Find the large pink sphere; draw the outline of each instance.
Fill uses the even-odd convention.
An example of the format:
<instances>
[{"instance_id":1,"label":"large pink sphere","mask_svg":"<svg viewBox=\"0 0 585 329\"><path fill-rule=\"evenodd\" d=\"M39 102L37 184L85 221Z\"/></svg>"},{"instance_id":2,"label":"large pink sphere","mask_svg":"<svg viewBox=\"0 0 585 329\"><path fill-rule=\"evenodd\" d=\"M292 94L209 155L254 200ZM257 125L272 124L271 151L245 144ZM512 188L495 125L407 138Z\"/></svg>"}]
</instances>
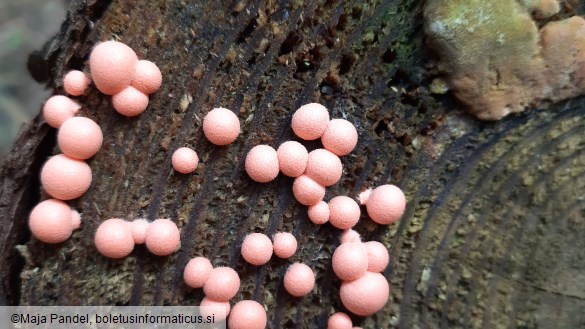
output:
<instances>
[{"instance_id":1,"label":"large pink sphere","mask_svg":"<svg viewBox=\"0 0 585 329\"><path fill-rule=\"evenodd\" d=\"M150 224L147 230L145 243L148 250L158 256L166 256L171 254L180 248L180 232L176 224L169 219L157 219Z\"/></svg>"},{"instance_id":2,"label":"large pink sphere","mask_svg":"<svg viewBox=\"0 0 585 329\"><path fill-rule=\"evenodd\" d=\"M373 272L378 272L380 273L384 271L388 265L389 261L389 254L387 248L381 243L377 241L369 241L364 243L368 256L368 271Z\"/></svg>"},{"instance_id":3,"label":"large pink sphere","mask_svg":"<svg viewBox=\"0 0 585 329\"><path fill-rule=\"evenodd\" d=\"M324 148L339 156L343 156L349 154L356 147L358 140L358 134L354 125L345 119L334 119L330 121L321 138Z\"/></svg>"},{"instance_id":4,"label":"large pink sphere","mask_svg":"<svg viewBox=\"0 0 585 329\"><path fill-rule=\"evenodd\" d=\"M329 219L330 214L329 205L324 201L317 202L318 203L308 207L308 216L311 221L315 224L320 225L325 224Z\"/></svg>"},{"instance_id":5,"label":"large pink sphere","mask_svg":"<svg viewBox=\"0 0 585 329\"><path fill-rule=\"evenodd\" d=\"M335 273L342 281L349 281L357 279L364 275L368 268L368 258L366 249L361 242L351 242L347 243L344 243L338 246L334 252L332 259L332 266Z\"/></svg>"},{"instance_id":6,"label":"large pink sphere","mask_svg":"<svg viewBox=\"0 0 585 329\"><path fill-rule=\"evenodd\" d=\"M348 229L354 226L359 220L361 212L359 205L352 199L346 196L338 196L331 199L329 203L330 214L329 221L332 225L340 229Z\"/></svg>"},{"instance_id":7,"label":"large pink sphere","mask_svg":"<svg viewBox=\"0 0 585 329\"><path fill-rule=\"evenodd\" d=\"M212 143L216 145L221 145L221 146L230 144L234 142L240 133L240 123L236 114L228 109L224 108L214 108L203 118L203 132L207 139Z\"/></svg>"},{"instance_id":8,"label":"large pink sphere","mask_svg":"<svg viewBox=\"0 0 585 329\"><path fill-rule=\"evenodd\" d=\"M92 78L97 88L103 93L109 95L113 95L130 85L131 82L134 77L135 69L138 59L134 51L129 47L121 42L111 41L107 41L99 44L93 49L90 55L90 69Z\"/></svg>"},{"instance_id":9,"label":"large pink sphere","mask_svg":"<svg viewBox=\"0 0 585 329\"><path fill-rule=\"evenodd\" d=\"M103 255L110 258L119 259L128 256L132 251L135 245L131 230L130 223L118 218L112 218L101 223L96 232L94 241L97 249Z\"/></svg>"},{"instance_id":10,"label":"large pink sphere","mask_svg":"<svg viewBox=\"0 0 585 329\"><path fill-rule=\"evenodd\" d=\"M335 313L329 317L328 322L327 329L352 329L352 321L350 317L346 314L342 312L339 312Z\"/></svg>"},{"instance_id":11,"label":"large pink sphere","mask_svg":"<svg viewBox=\"0 0 585 329\"><path fill-rule=\"evenodd\" d=\"M309 206L315 205L319 203L324 197L326 192L325 188L306 175L301 175L294 180L293 185L293 194L298 202L304 205Z\"/></svg>"},{"instance_id":12,"label":"large pink sphere","mask_svg":"<svg viewBox=\"0 0 585 329\"><path fill-rule=\"evenodd\" d=\"M340 297L343 305L351 312L360 316L369 316L377 312L382 309L388 300L390 291L388 283L385 277L379 273L366 272L362 277L356 280L343 282L340 289Z\"/></svg>"},{"instance_id":13,"label":"large pink sphere","mask_svg":"<svg viewBox=\"0 0 585 329\"><path fill-rule=\"evenodd\" d=\"M307 140L314 140L320 138L329 123L329 114L327 109L323 105L316 103L311 103L302 106L293 114L291 126L295 134L302 139Z\"/></svg>"},{"instance_id":14,"label":"large pink sphere","mask_svg":"<svg viewBox=\"0 0 585 329\"><path fill-rule=\"evenodd\" d=\"M74 117L78 113L81 106L77 103L71 99L65 96L61 95L56 95L49 98L45 103L43 107L43 116L45 120L50 126L54 128L58 128L68 119Z\"/></svg>"},{"instance_id":15,"label":"large pink sphere","mask_svg":"<svg viewBox=\"0 0 585 329\"><path fill-rule=\"evenodd\" d=\"M266 327L267 319L266 311L262 305L255 301L249 300L242 300L234 305L230 313L228 321L228 328L233 329L263 329Z\"/></svg>"},{"instance_id":16,"label":"large pink sphere","mask_svg":"<svg viewBox=\"0 0 585 329\"><path fill-rule=\"evenodd\" d=\"M203 289L207 297L217 301L228 301L236 295L240 287L240 278L236 271L229 267L218 267L213 269L209 277L204 284Z\"/></svg>"},{"instance_id":17,"label":"large pink sphere","mask_svg":"<svg viewBox=\"0 0 585 329\"><path fill-rule=\"evenodd\" d=\"M90 187L92 180L92 173L91 169L84 161L72 159L62 154L59 154L49 159L44 165L41 171L41 182L45 191L55 198L62 200L69 200L77 198L83 195Z\"/></svg>"},{"instance_id":18,"label":"large pink sphere","mask_svg":"<svg viewBox=\"0 0 585 329\"><path fill-rule=\"evenodd\" d=\"M367 211L372 220L380 224L386 225L395 223L404 213L406 205L406 200L404 194L401 189L393 185L388 184L377 187L373 190L366 202Z\"/></svg>"},{"instance_id":19,"label":"large pink sphere","mask_svg":"<svg viewBox=\"0 0 585 329\"><path fill-rule=\"evenodd\" d=\"M140 60L136 63L134 77L131 83L133 87L148 95L149 95L157 91L160 87L162 83L162 75L160 69L153 62L146 60Z\"/></svg>"},{"instance_id":20,"label":"large pink sphere","mask_svg":"<svg viewBox=\"0 0 585 329\"><path fill-rule=\"evenodd\" d=\"M190 260L186 266L184 270L184 280L187 285L193 288L202 288L209 277L213 269L211 262L207 258L203 257L195 257Z\"/></svg>"},{"instance_id":21,"label":"large pink sphere","mask_svg":"<svg viewBox=\"0 0 585 329\"><path fill-rule=\"evenodd\" d=\"M291 177L297 177L303 174L305 170L308 159L308 153L305 147L301 144L295 141L287 141L280 145L277 150L278 160L280 171L285 175Z\"/></svg>"},{"instance_id":22,"label":"large pink sphere","mask_svg":"<svg viewBox=\"0 0 585 329\"><path fill-rule=\"evenodd\" d=\"M92 157L100 150L103 140L103 134L101 129L95 121L85 117L74 117L65 121L60 128L58 132L58 141L59 147L64 154L73 159L84 160Z\"/></svg>"},{"instance_id":23,"label":"large pink sphere","mask_svg":"<svg viewBox=\"0 0 585 329\"><path fill-rule=\"evenodd\" d=\"M245 239L242 244L241 253L244 259L249 263L257 266L266 264L270 259L272 255L273 251L273 246L271 240L265 234L259 233L250 233Z\"/></svg>"},{"instance_id":24,"label":"large pink sphere","mask_svg":"<svg viewBox=\"0 0 585 329\"><path fill-rule=\"evenodd\" d=\"M252 178L255 182L266 183L272 181L278 176L279 170L279 164L276 150L268 145L257 145L250 150L247 155L245 161L245 169L251 179Z\"/></svg>"},{"instance_id":25,"label":"large pink sphere","mask_svg":"<svg viewBox=\"0 0 585 329\"><path fill-rule=\"evenodd\" d=\"M340 180L343 170L342 164L338 156L325 149L316 149L309 153L306 167L305 174L310 177L322 186L330 186L336 183Z\"/></svg>"},{"instance_id":26,"label":"large pink sphere","mask_svg":"<svg viewBox=\"0 0 585 329\"><path fill-rule=\"evenodd\" d=\"M287 291L292 295L296 297L300 297L306 295L312 291L314 287L315 283L315 277L314 273L310 267L305 264L301 263L293 263L288 269L285 275L284 280L284 286Z\"/></svg>"},{"instance_id":27,"label":"large pink sphere","mask_svg":"<svg viewBox=\"0 0 585 329\"><path fill-rule=\"evenodd\" d=\"M139 115L145 111L148 105L149 99L147 95L131 86L129 86L113 95L112 100L112 104L116 111L121 114L128 117L133 117Z\"/></svg>"},{"instance_id":28,"label":"large pink sphere","mask_svg":"<svg viewBox=\"0 0 585 329\"><path fill-rule=\"evenodd\" d=\"M65 241L71 236L73 227L72 222L72 211L68 205L62 201L54 199L49 199L44 201L43 201L34 207L29 218L29 226L33 235L42 242L49 243L59 243Z\"/></svg>"}]
</instances>

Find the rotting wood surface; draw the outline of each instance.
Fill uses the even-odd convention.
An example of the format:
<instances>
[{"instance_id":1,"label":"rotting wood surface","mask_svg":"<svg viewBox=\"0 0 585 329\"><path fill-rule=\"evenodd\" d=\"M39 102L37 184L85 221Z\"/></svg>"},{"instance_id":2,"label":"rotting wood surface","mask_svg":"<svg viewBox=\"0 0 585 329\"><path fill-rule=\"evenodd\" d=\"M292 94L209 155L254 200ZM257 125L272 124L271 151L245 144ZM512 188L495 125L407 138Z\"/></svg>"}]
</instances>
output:
<instances>
[{"instance_id":1,"label":"rotting wood surface","mask_svg":"<svg viewBox=\"0 0 585 329\"><path fill-rule=\"evenodd\" d=\"M158 63L165 80L144 114L137 118L124 118L113 111L109 99L93 90L83 99L82 114L97 121L105 133L104 147L90 162L94 180L89 192L70 204L83 214L82 228L62 245L50 246L31 239L25 222L31 209L43 196L37 176L47 156L57 153L55 133L38 117L25 128L0 170L1 303L31 305L198 305L203 293L189 289L182 283L182 269L195 254L210 257L215 266L230 265L239 271L243 283L236 299L256 299L267 307L269 328L325 327L328 314L343 309L338 296L339 282L331 271L330 259L340 233L328 225L319 227L309 222L305 210L291 195L292 179L281 177L269 184L252 183L242 168L246 151L260 143L276 146L293 137L289 125L293 110L313 100L330 108L332 117L345 117L358 127L360 140L355 152L343 158L344 170L342 181L328 190L327 199L337 195L356 196L362 189L392 182L405 189L409 208L398 226L378 227L364 215L357 228L365 240L381 240L391 251L391 264L385 273L391 285L391 299L384 310L364 320L355 317L355 324L368 328L585 328L585 205L584 200L585 102L582 98L559 104L548 110L512 117L496 123L480 123L461 113L448 97L430 96L421 31L421 5L416 1L323 2L251 1L247 2L127 1L74 1L60 34L31 60L31 71L39 79L49 76L49 85L62 94L62 76L68 69L83 69L92 45L115 37L131 46L141 57ZM92 237L99 223L110 217L133 218L171 218L182 228L182 248L171 257L152 257L141 245L125 260L112 261L97 254ZM298 237L301 248L291 260L274 260L259 268L244 263L238 249L247 232L263 232L290 231ZM206 141L200 128L202 115L220 105L238 112L244 130L236 142L228 147L215 147ZM304 261L318 273L315 292L301 299L291 297L282 288L282 275L292 261ZM179 175L170 168L171 151L186 144L197 150L202 162L194 175Z\"/></svg>"}]
</instances>

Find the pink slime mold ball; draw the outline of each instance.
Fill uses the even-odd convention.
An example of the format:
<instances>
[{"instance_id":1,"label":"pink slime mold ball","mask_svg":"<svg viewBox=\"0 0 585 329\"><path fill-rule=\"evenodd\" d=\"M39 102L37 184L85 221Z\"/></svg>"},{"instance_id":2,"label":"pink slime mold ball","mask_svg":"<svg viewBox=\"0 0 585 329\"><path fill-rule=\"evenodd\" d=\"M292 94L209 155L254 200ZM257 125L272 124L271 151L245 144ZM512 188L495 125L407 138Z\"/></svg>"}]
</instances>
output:
<instances>
[{"instance_id":1,"label":"pink slime mold ball","mask_svg":"<svg viewBox=\"0 0 585 329\"><path fill-rule=\"evenodd\" d=\"M367 251L368 259L368 271L373 272L378 272L380 273L384 271L388 265L389 261L389 255L388 251L385 246L381 243L377 241L370 241L363 243Z\"/></svg>"},{"instance_id":2,"label":"pink slime mold ball","mask_svg":"<svg viewBox=\"0 0 585 329\"><path fill-rule=\"evenodd\" d=\"M330 186L336 183L340 180L343 170L342 164L338 156L325 149L318 149L311 151L308 155L308 159L305 171L305 174L310 177L322 186Z\"/></svg>"},{"instance_id":3,"label":"pink slime mold ball","mask_svg":"<svg viewBox=\"0 0 585 329\"><path fill-rule=\"evenodd\" d=\"M266 327L267 319L266 311L262 305L255 301L249 300L242 300L234 305L230 313L228 321L228 328L233 329L263 329Z\"/></svg>"},{"instance_id":4,"label":"pink slime mold ball","mask_svg":"<svg viewBox=\"0 0 585 329\"><path fill-rule=\"evenodd\" d=\"M279 165L277 151L273 148L267 145L257 145L250 150L247 155L245 161L245 169L249 176L256 182L265 183L272 181L278 176L279 170Z\"/></svg>"},{"instance_id":5,"label":"pink slime mold ball","mask_svg":"<svg viewBox=\"0 0 585 329\"><path fill-rule=\"evenodd\" d=\"M64 154L73 159L84 160L93 157L101 148L103 141L103 134L101 129L97 123L89 118L81 117L74 117L65 121L60 128L58 132L58 141L59 147Z\"/></svg>"},{"instance_id":6,"label":"pink slime mold ball","mask_svg":"<svg viewBox=\"0 0 585 329\"><path fill-rule=\"evenodd\" d=\"M135 244L141 244L145 243L146 239L147 231L150 224L146 219L135 219L130 223L131 227L131 230L132 234Z\"/></svg>"},{"instance_id":7,"label":"pink slime mold ball","mask_svg":"<svg viewBox=\"0 0 585 329\"><path fill-rule=\"evenodd\" d=\"M149 95L155 93L160 87L162 83L162 75L160 70L156 64L150 61L146 60L140 60L136 63L135 68L134 77L130 85L145 94Z\"/></svg>"},{"instance_id":8,"label":"pink slime mold ball","mask_svg":"<svg viewBox=\"0 0 585 329\"><path fill-rule=\"evenodd\" d=\"M92 78L98 90L107 95L113 95L120 92L125 88L129 86L134 76L136 66L138 59L134 51L129 47L121 42L111 41L107 41L99 44L93 49L90 55L90 69Z\"/></svg>"},{"instance_id":9,"label":"pink slime mold ball","mask_svg":"<svg viewBox=\"0 0 585 329\"><path fill-rule=\"evenodd\" d=\"M56 95L49 98L45 103L43 107L43 116L45 120L50 126L54 128L58 128L68 119L74 117L78 113L81 106L77 103L71 99L65 96L60 95Z\"/></svg>"},{"instance_id":10,"label":"pink slime mold ball","mask_svg":"<svg viewBox=\"0 0 585 329\"><path fill-rule=\"evenodd\" d=\"M72 211L68 205L62 201L54 199L49 199L44 201L43 201L34 207L29 217L29 227L33 235L40 241L51 244L64 242L66 240L71 236L73 228L72 221Z\"/></svg>"},{"instance_id":11,"label":"pink slime mold ball","mask_svg":"<svg viewBox=\"0 0 585 329\"><path fill-rule=\"evenodd\" d=\"M366 272L362 277L356 280L343 282L340 289L340 297L343 305L351 312L360 316L369 316L377 312L382 309L388 300L390 291L388 283L385 277L379 273Z\"/></svg>"},{"instance_id":12,"label":"pink slime mold ball","mask_svg":"<svg viewBox=\"0 0 585 329\"><path fill-rule=\"evenodd\" d=\"M361 238L358 232L357 232L352 229L345 229L340 236L340 242L342 243L361 242Z\"/></svg>"},{"instance_id":13,"label":"pink slime mold ball","mask_svg":"<svg viewBox=\"0 0 585 329\"><path fill-rule=\"evenodd\" d=\"M330 218L329 222L334 226L340 229L348 229L354 226L359 220L361 212L359 205L352 199L346 196L337 196L330 200L329 204L330 214Z\"/></svg>"},{"instance_id":14,"label":"pink slime mold ball","mask_svg":"<svg viewBox=\"0 0 585 329\"><path fill-rule=\"evenodd\" d=\"M199 160L198 156L196 152L190 148L185 147L181 147L174 152L172 158L172 165L174 169L178 172L183 174L187 174L191 173L197 169Z\"/></svg>"},{"instance_id":15,"label":"pink slime mold ball","mask_svg":"<svg viewBox=\"0 0 585 329\"><path fill-rule=\"evenodd\" d=\"M368 257L366 249L361 242L350 242L348 243L344 243L337 247L332 258L332 266L334 271L339 278L344 281L350 281L358 279L365 274L368 268Z\"/></svg>"},{"instance_id":16,"label":"pink slime mold ball","mask_svg":"<svg viewBox=\"0 0 585 329\"><path fill-rule=\"evenodd\" d=\"M304 205L309 206L316 205L322 200L325 195L325 188L306 175L301 175L294 180L293 185L293 193L297 201Z\"/></svg>"},{"instance_id":17,"label":"pink slime mold ball","mask_svg":"<svg viewBox=\"0 0 585 329\"><path fill-rule=\"evenodd\" d=\"M354 125L345 119L333 119L328 124L326 129L321 137L322 143L325 149L326 149L338 156L343 156L351 153L357 144L358 140L358 134Z\"/></svg>"},{"instance_id":18,"label":"pink slime mold ball","mask_svg":"<svg viewBox=\"0 0 585 329\"><path fill-rule=\"evenodd\" d=\"M71 200L79 197L85 193L90 187L92 180L92 174L91 169L84 161L72 159L62 154L59 154L49 159L44 165L41 171L41 182L45 191L55 198L62 200Z\"/></svg>"},{"instance_id":19,"label":"pink slime mold ball","mask_svg":"<svg viewBox=\"0 0 585 329\"><path fill-rule=\"evenodd\" d=\"M276 233L273 237L273 243L274 253L277 257L285 259L290 257L294 255L297 249L297 241L295 237L291 233L285 232Z\"/></svg>"},{"instance_id":20,"label":"pink slime mold ball","mask_svg":"<svg viewBox=\"0 0 585 329\"><path fill-rule=\"evenodd\" d=\"M301 263L293 263L288 269L285 275L284 280L284 286L287 291L293 296L298 297L305 296L313 290L315 283L315 277L314 273L310 267L305 264Z\"/></svg>"},{"instance_id":21,"label":"pink slime mold ball","mask_svg":"<svg viewBox=\"0 0 585 329\"><path fill-rule=\"evenodd\" d=\"M250 233L245 239L242 244L241 253L244 259L249 263L257 266L266 264L270 259L272 255L273 250L273 246L271 241L265 234L259 233Z\"/></svg>"},{"instance_id":22,"label":"pink slime mold ball","mask_svg":"<svg viewBox=\"0 0 585 329\"><path fill-rule=\"evenodd\" d=\"M80 96L84 94L85 90L90 86L91 80L82 72L78 70L72 70L67 73L64 78L63 83L64 88L67 93L74 96Z\"/></svg>"},{"instance_id":23,"label":"pink slime mold ball","mask_svg":"<svg viewBox=\"0 0 585 329\"><path fill-rule=\"evenodd\" d=\"M199 305L201 306L200 311L201 315L205 317L210 316L214 316L214 320L218 322L226 319L230 312L230 305L229 301L223 302L213 300L207 297L204 297Z\"/></svg>"},{"instance_id":24,"label":"pink slime mold ball","mask_svg":"<svg viewBox=\"0 0 585 329\"><path fill-rule=\"evenodd\" d=\"M195 257L190 260L186 266L184 270L184 280L187 285L193 288L202 288L209 277L213 269L211 262L207 258L203 257Z\"/></svg>"},{"instance_id":25,"label":"pink slime mold ball","mask_svg":"<svg viewBox=\"0 0 585 329\"><path fill-rule=\"evenodd\" d=\"M329 221L330 214L329 205L325 201L321 201L316 204L308 207L308 216L311 221L315 224L320 225L324 224Z\"/></svg>"},{"instance_id":26,"label":"pink slime mold ball","mask_svg":"<svg viewBox=\"0 0 585 329\"><path fill-rule=\"evenodd\" d=\"M157 219L150 224L147 230L145 243L148 250L152 253L158 256L166 256L171 254L180 248L180 232L176 224L169 219Z\"/></svg>"},{"instance_id":27,"label":"pink slime mold ball","mask_svg":"<svg viewBox=\"0 0 585 329\"><path fill-rule=\"evenodd\" d=\"M339 312L335 313L329 317L328 322L327 329L352 329L352 321L350 317L346 314L342 312Z\"/></svg>"},{"instance_id":28,"label":"pink slime mold ball","mask_svg":"<svg viewBox=\"0 0 585 329\"><path fill-rule=\"evenodd\" d=\"M280 171L285 175L291 177L297 177L303 174L305 170L308 159L308 153L305 147L301 144L295 141L287 141L280 145L277 150L278 160Z\"/></svg>"},{"instance_id":29,"label":"pink slime mold ball","mask_svg":"<svg viewBox=\"0 0 585 329\"><path fill-rule=\"evenodd\" d=\"M129 255L132 251L135 245L130 226L130 223L118 218L113 218L105 221L100 224L96 232L94 241L97 249L103 255L110 258L117 259L123 258Z\"/></svg>"},{"instance_id":30,"label":"pink slime mold ball","mask_svg":"<svg viewBox=\"0 0 585 329\"><path fill-rule=\"evenodd\" d=\"M204 284L203 289L207 297L220 302L228 301L236 295L240 287L240 278L236 271L229 267L218 267L213 269L209 277Z\"/></svg>"},{"instance_id":31,"label":"pink slime mold ball","mask_svg":"<svg viewBox=\"0 0 585 329\"><path fill-rule=\"evenodd\" d=\"M367 211L372 220L379 224L386 225L395 223L404 213L406 205L406 199L401 189L396 186L388 184L389 185L383 185L378 187L373 190L366 202Z\"/></svg>"},{"instance_id":32,"label":"pink slime mold ball","mask_svg":"<svg viewBox=\"0 0 585 329\"><path fill-rule=\"evenodd\" d=\"M122 115L129 117L137 116L143 113L146 109L148 105L149 99L147 95L138 90L131 86L129 86L118 92L112 96L112 104L116 111Z\"/></svg>"},{"instance_id":33,"label":"pink slime mold ball","mask_svg":"<svg viewBox=\"0 0 585 329\"><path fill-rule=\"evenodd\" d=\"M228 109L224 108L214 108L203 118L203 132L207 139L213 144L222 146L230 144L234 142L240 133L240 123L236 114Z\"/></svg>"},{"instance_id":34,"label":"pink slime mold ball","mask_svg":"<svg viewBox=\"0 0 585 329\"><path fill-rule=\"evenodd\" d=\"M302 106L293 114L291 126L295 134L302 139L307 140L314 140L320 138L329 123L329 114L327 109L323 105L316 103L311 103Z\"/></svg>"}]
</instances>

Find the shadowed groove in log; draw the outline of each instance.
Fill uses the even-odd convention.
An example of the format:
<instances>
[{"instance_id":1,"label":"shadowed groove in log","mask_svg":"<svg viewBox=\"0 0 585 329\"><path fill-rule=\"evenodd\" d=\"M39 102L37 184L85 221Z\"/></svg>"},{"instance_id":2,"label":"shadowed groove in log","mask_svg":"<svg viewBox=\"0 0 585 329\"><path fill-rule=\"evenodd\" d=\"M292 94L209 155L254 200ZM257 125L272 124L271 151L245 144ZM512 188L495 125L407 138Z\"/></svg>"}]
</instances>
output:
<instances>
[{"instance_id":1,"label":"shadowed groove in log","mask_svg":"<svg viewBox=\"0 0 585 329\"><path fill-rule=\"evenodd\" d=\"M385 273L391 287L391 299L382 312L365 319L354 317L355 323L366 328L424 327L477 328L495 326L537 326L547 322L529 316L535 309L558 313L560 325L579 324L582 286L573 286L576 294L570 296L548 277L572 273L567 264L583 268L583 258L576 258L579 240L578 230L582 225L583 207L574 201L582 188L583 144L576 120L585 113L584 99L495 123L480 123L460 114L447 96L430 96L427 86L430 80L423 57L419 2L410 0L305 2L296 6L286 1L252 1L239 13L232 12L233 3L212 1L188 3L170 0L153 5L136 2L112 2L92 31L58 49L69 55L55 57L55 72L63 72L86 57L94 43L116 36L162 69L164 78L162 89L151 97L149 109L138 118L123 118L112 109L109 99L92 90L84 99L82 114L96 120L105 132L104 148L90 163L95 181L87 195L71 204L83 212L83 228L64 244L49 247L33 239L20 249L26 261L22 274L22 303L198 305L203 295L200 290L189 290L182 281L182 271L189 258L198 255L210 257L215 266L233 265L242 277L242 288L235 300L254 298L267 306L269 327L324 327L331 311L346 311L339 300L339 281L331 271L330 258L340 234L328 224L318 227L308 220L305 209L290 196L291 178L281 177L268 184L253 183L242 168L245 154L254 145L262 143L275 146L293 137L289 127L293 111L306 102L317 101L329 107L333 118L346 116L358 129L360 139L355 151L342 159L345 175L339 183L328 189L326 198L344 194L354 197L363 189L391 182L403 188L410 202L400 224L380 228L363 214L357 229L365 240L381 240L391 252L391 262ZM151 255L139 245L130 257L115 262L96 255L92 241L96 226L107 217L171 217L182 230L182 249L176 254L162 258ZM238 250L245 235L252 232L290 231L298 238L300 248L292 260L273 259L261 268L242 261ZM243 133L233 145L221 148L208 144L200 129L202 113L221 105L240 114ZM283 289L282 278L289 264L298 260L311 265L317 276L315 292L301 299L293 298ZM202 161L196 173L187 176L174 173L169 164L173 149L186 144L196 149ZM427 290L417 289L424 268L432 268ZM291 32L301 41L279 53ZM183 109L180 101L189 93L193 100ZM200 76L192 77L194 68L204 68ZM25 169L21 173L25 178L35 174ZM24 214L33 205L21 205ZM38 127L28 131L34 137ZM32 144L45 140L41 135ZM314 141L309 147L321 147Z\"/></svg>"}]
</instances>

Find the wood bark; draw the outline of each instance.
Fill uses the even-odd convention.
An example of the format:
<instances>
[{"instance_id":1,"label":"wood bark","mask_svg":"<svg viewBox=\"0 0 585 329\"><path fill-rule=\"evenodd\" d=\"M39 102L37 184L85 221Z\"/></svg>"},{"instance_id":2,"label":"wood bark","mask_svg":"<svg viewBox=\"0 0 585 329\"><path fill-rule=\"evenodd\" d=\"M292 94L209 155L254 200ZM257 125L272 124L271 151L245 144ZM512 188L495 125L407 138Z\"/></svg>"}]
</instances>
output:
<instances>
[{"instance_id":1,"label":"wood bark","mask_svg":"<svg viewBox=\"0 0 585 329\"><path fill-rule=\"evenodd\" d=\"M247 150L258 144L277 145L294 137L289 126L293 111L305 102L320 102L330 109L332 117L345 117L357 126L360 139L355 151L342 159L345 173L341 181L327 190L326 200L337 195L355 196L364 189L391 182L404 188L409 207L399 224L379 227L364 215L356 228L366 240L381 240L390 250L391 262L386 272L392 295L385 308L374 316L353 321L365 328L576 328L585 326L585 178L584 98L492 123L484 123L467 116L449 96L430 95L429 86L433 72L427 68L432 55L424 52L420 3L414 0L348 1L112 1L73 1L60 33L28 61L31 73L62 95L62 75L70 69L87 69L88 54L96 43L114 38L130 45L141 58L156 62L164 74L163 87L151 97L148 111L136 118L126 118L113 111L110 98L93 89L78 100L84 105L81 114L99 122L105 137L103 148L89 163L93 172L93 185L83 197L69 204L82 213L82 226L65 244L47 245L31 238L26 222L31 208L45 197L38 176L45 158L57 153L54 130L44 124L40 114L24 129L0 169L1 304L44 305L198 305L202 291L188 289L182 281L182 269L192 256L208 256L216 266L233 266L243 281L237 299L255 299L266 306L269 327L325 328L329 313L344 310L339 298L340 283L331 270L330 259L340 232L329 225L317 226L308 221L306 210L291 195L292 179L281 177L266 185L250 181L242 167ZM93 235L100 222L110 218L172 218L182 230L182 248L170 257L155 257L139 245L129 257L116 261L99 256L93 244ZM242 261L238 247L249 232L272 234L278 231L291 231L299 240L299 250L291 260L273 260L260 268ZM200 120L209 109L220 106L236 111L241 119L242 133L233 145L219 148L204 140ZM314 292L303 298L292 298L282 287L282 278L289 263L302 260L314 269L318 277ZM173 150L188 145L199 152L201 165L193 175L178 175L169 164Z\"/></svg>"}]
</instances>

